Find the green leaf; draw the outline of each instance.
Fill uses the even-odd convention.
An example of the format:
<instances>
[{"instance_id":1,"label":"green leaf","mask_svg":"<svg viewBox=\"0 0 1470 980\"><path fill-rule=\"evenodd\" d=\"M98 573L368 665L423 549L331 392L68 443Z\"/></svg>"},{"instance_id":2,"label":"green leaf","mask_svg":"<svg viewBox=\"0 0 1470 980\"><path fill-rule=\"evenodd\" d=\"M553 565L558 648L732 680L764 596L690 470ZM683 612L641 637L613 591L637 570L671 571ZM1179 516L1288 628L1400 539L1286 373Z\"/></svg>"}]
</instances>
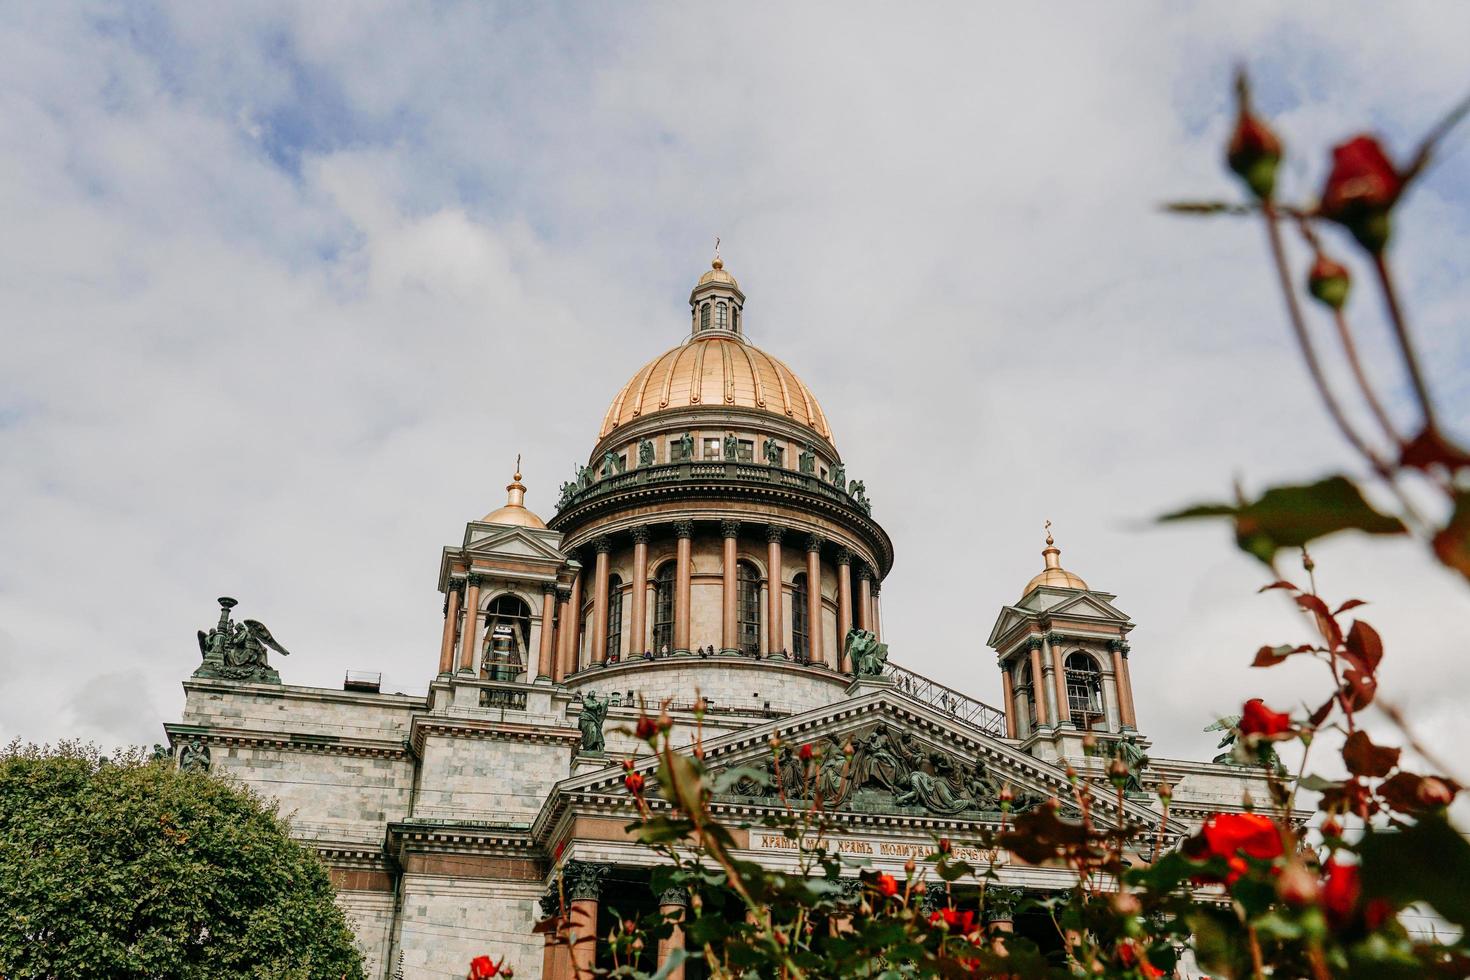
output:
<instances>
[{"instance_id":1,"label":"green leaf","mask_svg":"<svg viewBox=\"0 0 1470 980\"><path fill-rule=\"evenodd\" d=\"M1464 929L1470 929L1470 862L1470 844L1450 825L1441 813L1425 814L1413 825L1400 830L1378 830L1364 837L1358 848L1362 864L1362 880L1365 897L1384 897L1398 907L1421 901L1431 905L1442 917Z\"/></svg>"},{"instance_id":2,"label":"green leaf","mask_svg":"<svg viewBox=\"0 0 1470 980\"><path fill-rule=\"evenodd\" d=\"M1235 505L1221 504L1199 505L1159 517L1160 522L1226 517L1234 521L1238 547L1269 565L1279 549L1300 547L1320 538L1345 530L1357 530L1372 534L1404 534L1407 530L1398 518L1380 513L1368 504L1355 484L1343 476L1333 476L1310 485L1273 487L1252 502Z\"/></svg>"}]
</instances>

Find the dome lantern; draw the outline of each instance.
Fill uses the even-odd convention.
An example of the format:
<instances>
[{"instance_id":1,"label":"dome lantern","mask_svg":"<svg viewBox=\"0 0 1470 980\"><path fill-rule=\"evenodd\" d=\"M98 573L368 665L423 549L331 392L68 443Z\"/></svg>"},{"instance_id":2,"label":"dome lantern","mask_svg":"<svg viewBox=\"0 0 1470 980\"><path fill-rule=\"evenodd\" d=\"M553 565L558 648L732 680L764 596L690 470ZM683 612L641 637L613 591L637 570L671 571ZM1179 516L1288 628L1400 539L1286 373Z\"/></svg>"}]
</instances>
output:
<instances>
[{"instance_id":1,"label":"dome lantern","mask_svg":"<svg viewBox=\"0 0 1470 980\"><path fill-rule=\"evenodd\" d=\"M1023 597L1039 586L1084 590L1088 588L1086 582L1076 575L1062 568L1059 558L1061 550L1056 547L1050 530L1051 523L1048 519L1045 523L1046 529L1046 546L1042 552L1045 564L1044 569L1029 581L1022 593Z\"/></svg>"},{"instance_id":2,"label":"dome lantern","mask_svg":"<svg viewBox=\"0 0 1470 980\"><path fill-rule=\"evenodd\" d=\"M743 336L743 305L745 297L734 277L724 269L724 264L717 250L710 269L701 276L690 295L691 315L691 335L697 337L713 332L728 335Z\"/></svg>"},{"instance_id":3,"label":"dome lantern","mask_svg":"<svg viewBox=\"0 0 1470 980\"><path fill-rule=\"evenodd\" d=\"M507 504L482 517L481 523L512 525L543 529L547 527L543 520L524 505L526 487L521 483L520 460L518 455L516 469L511 483L506 486L508 500Z\"/></svg>"}]
</instances>

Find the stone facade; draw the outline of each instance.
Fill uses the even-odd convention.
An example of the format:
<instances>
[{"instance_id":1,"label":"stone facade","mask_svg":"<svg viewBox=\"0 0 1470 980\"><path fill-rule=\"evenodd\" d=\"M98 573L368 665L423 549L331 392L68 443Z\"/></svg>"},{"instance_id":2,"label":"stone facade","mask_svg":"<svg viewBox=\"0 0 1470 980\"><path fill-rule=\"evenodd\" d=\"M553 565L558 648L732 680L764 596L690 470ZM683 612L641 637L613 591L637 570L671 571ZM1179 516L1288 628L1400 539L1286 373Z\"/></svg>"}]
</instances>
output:
<instances>
[{"instance_id":1,"label":"stone facade","mask_svg":"<svg viewBox=\"0 0 1470 980\"><path fill-rule=\"evenodd\" d=\"M744 335L744 293L717 261L692 292L690 338L638 371L609 408L587 466L566 486L550 524L527 510L518 472L504 506L467 525L461 544L443 549L438 578L444 613L442 634L424 641L425 697L391 696L360 680L342 692L199 675L187 681L184 716L164 727L177 756L219 774L277 800L295 835L323 855L375 978L461 976L473 955L505 956L521 978L569 977L568 951L549 947L536 930L570 880L582 913L631 912L657 901L647 886L652 853L631 843L624 828L634 815L621 784L623 759L652 774L628 730L644 705L669 710L679 745L698 737L710 766L759 766L770 759L769 740L891 746L912 785L949 780L943 800L903 794L904 785L856 785L834 812L836 843L892 873L941 834L958 841L1000 821L995 787L1009 785L1028 803L1069 795L1065 764L1102 781L1104 763L1081 753L1083 737L1146 748L1133 703L1127 636L1133 625L1106 594L1065 570L1049 537L1042 571L999 616L990 638L1003 679L999 709L878 658L880 673L856 677L846 641L882 647L881 583L893 565L893 545L874 519L864 484L850 479L816 399L786 366L750 346ZM1265 797L1261 770L1155 758L1120 807L1112 791L1097 794L1102 817L1142 824L1149 840L1175 841L1210 811L1239 808L1243 789ZM789 843L778 835L735 831L741 856L777 867L792 867ZM1000 885L1024 890L1066 887L1065 870L1019 866L1000 855ZM773 801L736 794L721 803L735 819L758 818ZM1162 778L1176 787L1166 826L1153 791ZM256 679L279 676L262 662Z\"/></svg>"}]
</instances>

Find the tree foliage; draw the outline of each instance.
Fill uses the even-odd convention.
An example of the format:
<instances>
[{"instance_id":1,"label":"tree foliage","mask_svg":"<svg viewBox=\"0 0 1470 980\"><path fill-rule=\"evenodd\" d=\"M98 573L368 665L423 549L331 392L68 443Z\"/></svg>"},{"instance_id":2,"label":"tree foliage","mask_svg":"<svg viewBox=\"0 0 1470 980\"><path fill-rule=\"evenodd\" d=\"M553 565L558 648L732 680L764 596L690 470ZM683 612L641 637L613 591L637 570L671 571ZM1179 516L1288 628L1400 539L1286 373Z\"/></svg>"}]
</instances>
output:
<instances>
[{"instance_id":1,"label":"tree foliage","mask_svg":"<svg viewBox=\"0 0 1470 980\"><path fill-rule=\"evenodd\" d=\"M204 774L178 772L169 759L149 760L140 749L106 760L93 748L66 742L54 749L22 746L17 740L0 753L0 976L21 978L125 977L130 978L361 978L360 956L323 864L311 850L292 840L276 810L248 791Z\"/></svg>"}]
</instances>

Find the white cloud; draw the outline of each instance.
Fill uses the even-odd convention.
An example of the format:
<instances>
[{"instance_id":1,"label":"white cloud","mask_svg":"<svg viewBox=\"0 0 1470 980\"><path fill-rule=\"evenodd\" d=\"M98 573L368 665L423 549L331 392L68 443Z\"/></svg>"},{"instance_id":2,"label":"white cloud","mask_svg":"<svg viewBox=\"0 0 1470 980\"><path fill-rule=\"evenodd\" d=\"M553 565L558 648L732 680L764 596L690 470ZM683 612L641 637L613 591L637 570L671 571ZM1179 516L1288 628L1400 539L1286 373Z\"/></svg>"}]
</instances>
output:
<instances>
[{"instance_id":1,"label":"white cloud","mask_svg":"<svg viewBox=\"0 0 1470 980\"><path fill-rule=\"evenodd\" d=\"M0 364L0 656L7 674L0 731L53 739L85 724L100 737L151 743L176 708L215 594L235 593L291 647L287 679L334 686L347 667L383 668L392 687L422 687L437 659L437 549L498 501L511 459L524 451L532 504L544 513L625 376L682 334L684 296L717 233L748 295L751 336L795 367L822 399L852 473L866 480L899 553L883 602L896 660L993 700L999 685L983 639L993 615L1039 567L1040 521L1055 520L1066 563L1136 617L1133 667L1142 723L1164 754L1209 754L1204 723L1277 679L1246 669L1253 649L1300 629L1220 529L1140 529L1151 514L1224 493L1237 472L1257 486L1348 465L1291 349L1257 228L1163 217L1160 200L1234 193L1219 167L1231 64L1245 55L1290 142L1286 180L1310 195L1330 141L1365 124L1385 129L1399 148L1460 93L1465 12L1434 5L1400 7L1391 26L1373 6L933 8L748 6L713 14L686 8L514 12L483 7L288 5L225 8L182 5L95 15L33 7L0 30L0 289L6 357ZM1389 643L1385 689L1417 710L1427 738L1451 746L1469 734L1454 700L1470 678L1454 627L1467 610L1465 591L1408 546L1345 541L1319 549L1323 587L1374 599L1368 612ZM1428 360L1454 421L1463 421L1467 229L1462 138L1403 216L1399 248ZM75 713L87 678L121 676L137 712ZM1365 286L1356 303L1374 373L1402 387ZM1323 683L1279 668L1303 698Z\"/></svg>"}]
</instances>

